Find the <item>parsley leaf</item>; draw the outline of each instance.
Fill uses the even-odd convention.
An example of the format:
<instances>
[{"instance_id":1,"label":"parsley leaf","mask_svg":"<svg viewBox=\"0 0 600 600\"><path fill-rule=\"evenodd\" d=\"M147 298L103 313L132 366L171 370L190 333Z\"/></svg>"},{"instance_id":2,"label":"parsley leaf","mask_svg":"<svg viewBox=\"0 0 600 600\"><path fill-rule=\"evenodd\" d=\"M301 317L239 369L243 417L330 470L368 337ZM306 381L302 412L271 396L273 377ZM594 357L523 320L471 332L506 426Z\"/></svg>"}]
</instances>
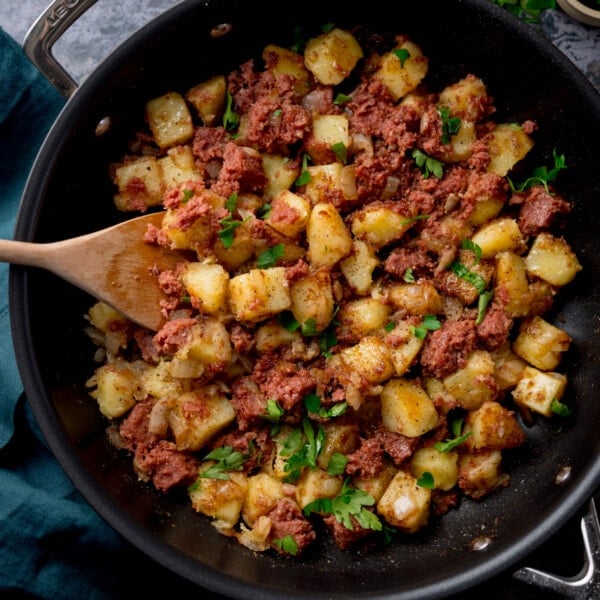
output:
<instances>
[{"instance_id":1,"label":"parsley leaf","mask_svg":"<svg viewBox=\"0 0 600 600\"><path fill-rule=\"evenodd\" d=\"M424 214L420 214L406 219L400 222L400 226L404 226L420 220L424 220L428 219L431 215Z\"/></svg>"},{"instance_id":2,"label":"parsley leaf","mask_svg":"<svg viewBox=\"0 0 600 600\"><path fill-rule=\"evenodd\" d=\"M257 218L261 219L265 219L269 217L272 209L272 205L268 203L266 203L260 207L256 212L256 214Z\"/></svg>"},{"instance_id":3,"label":"parsley leaf","mask_svg":"<svg viewBox=\"0 0 600 600\"><path fill-rule=\"evenodd\" d=\"M339 495L333 498L321 498L307 504L304 509L304 513L308 516L313 512L333 514L338 522L342 523L347 529L354 530L354 524L351 517L354 517L361 527L377 531L381 531L383 527L381 522L377 515L366 508L375 504L373 497L361 490L351 487L346 479Z\"/></svg>"},{"instance_id":4,"label":"parsley leaf","mask_svg":"<svg viewBox=\"0 0 600 600\"><path fill-rule=\"evenodd\" d=\"M235 211L237 204L238 197L236 192L233 192L228 198L225 203L225 207L231 214Z\"/></svg>"},{"instance_id":5,"label":"parsley leaf","mask_svg":"<svg viewBox=\"0 0 600 600\"><path fill-rule=\"evenodd\" d=\"M449 144L451 140L451 136L456 134L460 131L461 125L461 119L458 117L451 117L449 107L445 106L437 107L437 111L442 121L442 133L441 140L443 144Z\"/></svg>"},{"instance_id":6,"label":"parsley leaf","mask_svg":"<svg viewBox=\"0 0 600 600\"><path fill-rule=\"evenodd\" d=\"M220 220L219 223L222 227L222 228L217 234L219 238L223 244L226 248L230 248L233 244L235 228L236 230L243 222L233 219L232 215Z\"/></svg>"},{"instance_id":7,"label":"parsley leaf","mask_svg":"<svg viewBox=\"0 0 600 600\"><path fill-rule=\"evenodd\" d=\"M434 442L434 448L440 452L446 452L455 448L464 442L471 435L471 431L461 436L460 434L462 427L463 419L456 419L450 423L450 430L454 438L448 438L444 441Z\"/></svg>"},{"instance_id":8,"label":"parsley leaf","mask_svg":"<svg viewBox=\"0 0 600 600\"><path fill-rule=\"evenodd\" d=\"M206 460L215 460L216 463L200 473L199 477L225 480L229 479L228 471L241 471L243 468L243 464L247 458L247 456L237 451L233 451L232 446L224 446L215 449L207 454L204 458Z\"/></svg>"},{"instance_id":9,"label":"parsley leaf","mask_svg":"<svg viewBox=\"0 0 600 600\"><path fill-rule=\"evenodd\" d=\"M310 183L311 179L310 171L309 173L308 168L308 163L311 158L306 152L303 156L302 163L301 172L297 179L295 180L294 184L296 187L300 187Z\"/></svg>"},{"instance_id":10,"label":"parsley leaf","mask_svg":"<svg viewBox=\"0 0 600 600\"><path fill-rule=\"evenodd\" d=\"M493 291L491 290L483 293L479 295L478 302L478 312L477 317L475 322L477 326L482 322L485 316L489 302L490 302L493 296Z\"/></svg>"},{"instance_id":11,"label":"parsley leaf","mask_svg":"<svg viewBox=\"0 0 600 600\"><path fill-rule=\"evenodd\" d=\"M558 399L554 398L551 403L551 412L561 417L567 417L571 415L573 411L565 404L559 401Z\"/></svg>"},{"instance_id":12,"label":"parsley leaf","mask_svg":"<svg viewBox=\"0 0 600 600\"><path fill-rule=\"evenodd\" d=\"M284 410L275 399L268 399L266 406L266 412L263 416L264 419L271 422L278 423L283 415L284 414Z\"/></svg>"},{"instance_id":13,"label":"parsley leaf","mask_svg":"<svg viewBox=\"0 0 600 600\"><path fill-rule=\"evenodd\" d=\"M412 156L423 175L427 179L432 174L440 180L443 176L443 164L439 161L429 156L419 149L413 149Z\"/></svg>"},{"instance_id":14,"label":"parsley leaf","mask_svg":"<svg viewBox=\"0 0 600 600\"><path fill-rule=\"evenodd\" d=\"M392 51L395 56L400 60L401 66L402 67L404 67L404 65L407 59L410 58L411 54L410 53L407 49L403 48L397 48Z\"/></svg>"},{"instance_id":15,"label":"parsley leaf","mask_svg":"<svg viewBox=\"0 0 600 600\"><path fill-rule=\"evenodd\" d=\"M336 155L339 160L345 165L347 162L347 152L348 150L345 144L341 142L331 144L331 148Z\"/></svg>"},{"instance_id":16,"label":"parsley leaf","mask_svg":"<svg viewBox=\"0 0 600 600\"><path fill-rule=\"evenodd\" d=\"M547 193L549 190L548 184L554 182L561 171L567 168L567 167L564 155L558 155L555 148L553 152L554 167L550 170L544 166L538 167L534 169L532 175L519 185L514 184L509 177L508 180L512 191L518 193L524 192L535 185L543 185Z\"/></svg>"},{"instance_id":17,"label":"parsley leaf","mask_svg":"<svg viewBox=\"0 0 600 600\"><path fill-rule=\"evenodd\" d=\"M413 270L410 266L409 268L407 268L403 275L403 280L407 283L414 283L415 281Z\"/></svg>"},{"instance_id":18,"label":"parsley leaf","mask_svg":"<svg viewBox=\"0 0 600 600\"><path fill-rule=\"evenodd\" d=\"M314 431L309 419L305 417L302 422L302 429L294 429L286 439L280 452L281 456L287 459L284 470L287 474L283 481L290 483L297 481L301 474L303 469L307 467L313 470L317 468L317 458L323 447L325 440L325 434L324 429L320 426Z\"/></svg>"},{"instance_id":19,"label":"parsley leaf","mask_svg":"<svg viewBox=\"0 0 600 600\"><path fill-rule=\"evenodd\" d=\"M422 340L426 337L427 331L433 331L438 329L442 326L440 322L435 315L428 314L424 316L423 320L421 325L411 327L411 331L417 338Z\"/></svg>"},{"instance_id":20,"label":"parsley leaf","mask_svg":"<svg viewBox=\"0 0 600 600\"><path fill-rule=\"evenodd\" d=\"M469 239L463 239L461 242L461 248L463 249L472 251L475 255L475 260L474 265L480 263L482 255L482 250L480 246Z\"/></svg>"},{"instance_id":21,"label":"parsley leaf","mask_svg":"<svg viewBox=\"0 0 600 600\"><path fill-rule=\"evenodd\" d=\"M333 102L333 104L337 105L341 105L351 101L351 97L347 95L339 92Z\"/></svg>"},{"instance_id":22,"label":"parsley leaf","mask_svg":"<svg viewBox=\"0 0 600 600\"><path fill-rule=\"evenodd\" d=\"M257 268L262 269L266 269L275 266L278 260L284 256L285 249L285 245L281 243L267 249L258 255L257 260Z\"/></svg>"},{"instance_id":23,"label":"parsley leaf","mask_svg":"<svg viewBox=\"0 0 600 600\"><path fill-rule=\"evenodd\" d=\"M459 277L472 284L480 295L484 292L487 285L486 281L478 274L470 270L465 265L455 260L450 266L450 269Z\"/></svg>"},{"instance_id":24,"label":"parsley leaf","mask_svg":"<svg viewBox=\"0 0 600 600\"><path fill-rule=\"evenodd\" d=\"M226 131L232 131L239 125L240 119L239 115L236 114L232 108L233 104L233 97L229 91L227 91L226 96L226 106L222 121L223 122L223 126Z\"/></svg>"},{"instance_id":25,"label":"parsley leaf","mask_svg":"<svg viewBox=\"0 0 600 600\"><path fill-rule=\"evenodd\" d=\"M185 189L182 194L181 203L184 204L188 202L194 195L194 191L189 189Z\"/></svg>"},{"instance_id":26,"label":"parsley leaf","mask_svg":"<svg viewBox=\"0 0 600 600\"><path fill-rule=\"evenodd\" d=\"M417 480L416 484L420 487L427 489L433 489L435 485L434 478L431 472L425 471Z\"/></svg>"},{"instance_id":27,"label":"parsley leaf","mask_svg":"<svg viewBox=\"0 0 600 600\"><path fill-rule=\"evenodd\" d=\"M347 402L338 402L327 408L323 406L320 398L315 394L307 394L304 398L304 405L308 413L313 414L325 419L339 416L345 413L348 408Z\"/></svg>"},{"instance_id":28,"label":"parsley leaf","mask_svg":"<svg viewBox=\"0 0 600 600\"><path fill-rule=\"evenodd\" d=\"M334 452L331 457L327 467L327 473L332 476L342 475L348 462L348 458L344 455L338 452Z\"/></svg>"},{"instance_id":29,"label":"parsley leaf","mask_svg":"<svg viewBox=\"0 0 600 600\"><path fill-rule=\"evenodd\" d=\"M283 312L278 315L278 320L282 327L290 332L294 332L300 328L300 323L293 317L292 313L288 312Z\"/></svg>"},{"instance_id":30,"label":"parsley leaf","mask_svg":"<svg viewBox=\"0 0 600 600\"><path fill-rule=\"evenodd\" d=\"M313 336L317 334L316 325L316 320L311 317L302 323L301 327L301 331L303 335L308 336Z\"/></svg>"},{"instance_id":31,"label":"parsley leaf","mask_svg":"<svg viewBox=\"0 0 600 600\"><path fill-rule=\"evenodd\" d=\"M292 535L288 534L283 537L275 539L272 542L273 547L277 549L286 553L294 556L298 554L299 550L298 544Z\"/></svg>"}]
</instances>

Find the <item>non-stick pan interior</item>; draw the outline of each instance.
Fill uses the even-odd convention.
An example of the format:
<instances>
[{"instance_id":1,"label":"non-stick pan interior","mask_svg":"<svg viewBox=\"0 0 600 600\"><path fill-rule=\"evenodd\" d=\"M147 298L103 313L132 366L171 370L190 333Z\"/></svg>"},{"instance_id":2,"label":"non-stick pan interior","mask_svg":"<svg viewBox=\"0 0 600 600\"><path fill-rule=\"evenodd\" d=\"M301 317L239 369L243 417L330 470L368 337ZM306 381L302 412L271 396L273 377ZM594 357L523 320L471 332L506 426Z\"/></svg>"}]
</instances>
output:
<instances>
[{"instance_id":1,"label":"non-stick pan interior","mask_svg":"<svg viewBox=\"0 0 600 600\"><path fill-rule=\"evenodd\" d=\"M585 268L560 296L551 317L573 337L574 344L564 364L570 383L565 401L575 408L572 418L560 423L537 420L528 429L527 445L507 457L506 466L512 475L511 486L479 503L468 500L426 530L370 555L343 552L326 543L300 562L252 552L219 535L204 517L194 514L186 497L164 496L135 479L129 458L111 447L95 402L88 397L83 384L94 370L92 345L83 333L83 314L94 300L46 272L11 268L11 313L16 351L29 400L54 453L89 502L124 536L161 563L202 586L237 598L326 597L438 597L463 590L494 574L530 552L579 509L600 482L600 404L597 399L600 374L598 323L600 264L598 234L600 186L600 99L580 73L530 26L516 20L486 0L429 0L392 4L375 0L354 9L347 2L306 0L298 5L224 0L212 2L187 2L174 8L135 35L94 72L71 99L46 140L27 185L15 232L18 239L52 241L91 231L124 218L114 209L107 165L118 158L142 121L144 101L171 89L183 91L211 75L226 71L260 52L268 42L289 46L296 40L297 26L305 37L318 33L326 22L346 27L358 24L380 31L409 34L430 58L429 87L433 92L471 72L483 79L498 105L497 120L521 122L531 117L539 123L535 147L523 168L551 163L553 149L565 155L568 166L557 186L575 205L566 234ZM472 541L484 535L493 541L485 551L472 551ZM109 116L113 127L101 137L94 134L99 120ZM571 477L560 485L554 480L564 467L571 467ZM230 34L213 36L216 25L231 23Z\"/></svg>"}]
</instances>

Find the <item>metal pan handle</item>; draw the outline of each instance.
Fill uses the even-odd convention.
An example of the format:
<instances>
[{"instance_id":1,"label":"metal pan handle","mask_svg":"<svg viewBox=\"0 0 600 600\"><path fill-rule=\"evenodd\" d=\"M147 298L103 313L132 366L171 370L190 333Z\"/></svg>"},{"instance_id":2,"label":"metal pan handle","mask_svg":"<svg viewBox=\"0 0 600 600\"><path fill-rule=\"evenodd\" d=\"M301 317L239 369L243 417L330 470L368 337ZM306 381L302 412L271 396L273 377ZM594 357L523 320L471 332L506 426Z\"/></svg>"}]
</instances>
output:
<instances>
[{"instance_id":1,"label":"metal pan handle","mask_svg":"<svg viewBox=\"0 0 600 600\"><path fill-rule=\"evenodd\" d=\"M24 52L45 77L56 87L61 94L67 98L71 96L77 88L77 84L52 55L52 47L68 28L74 22L98 0L54 0L27 32L23 45Z\"/></svg>"}]
</instances>

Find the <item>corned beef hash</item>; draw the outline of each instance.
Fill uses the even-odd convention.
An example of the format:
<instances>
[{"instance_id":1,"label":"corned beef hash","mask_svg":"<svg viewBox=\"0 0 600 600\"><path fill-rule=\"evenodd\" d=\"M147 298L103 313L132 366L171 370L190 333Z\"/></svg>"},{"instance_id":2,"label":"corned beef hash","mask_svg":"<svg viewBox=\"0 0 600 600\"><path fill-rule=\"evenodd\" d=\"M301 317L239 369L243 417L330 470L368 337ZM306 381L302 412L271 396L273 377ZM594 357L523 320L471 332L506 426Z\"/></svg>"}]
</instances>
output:
<instances>
[{"instance_id":1,"label":"corned beef hash","mask_svg":"<svg viewBox=\"0 0 600 600\"><path fill-rule=\"evenodd\" d=\"M462 502L479 500L509 484L502 454L525 443L528 428L539 418L562 418L571 411L563 396L568 379L557 368L572 339L546 316L557 292L574 278L582 266L560 231L572 205L553 188L567 161L557 148L546 164L525 173L522 161L535 144L536 122L495 122L495 103L485 83L473 72L439 90L427 89L428 58L411 38L329 25L292 48L273 45L228 73L217 73L187 90L169 90L145 104L146 129L139 132L111 169L117 207L124 212L164 211L162 227L148 229L145 240L181 251L182 259L176 270L155 273L169 298L162 308L168 321L157 333L136 326L102 302L90 307L87 332L96 344L98 367L87 383L116 445L131 454L138 477L163 493L186 493L194 509L211 520L219 531L251 549L300 556L323 534L344 550L372 548L429 526Z\"/></svg>"}]
</instances>

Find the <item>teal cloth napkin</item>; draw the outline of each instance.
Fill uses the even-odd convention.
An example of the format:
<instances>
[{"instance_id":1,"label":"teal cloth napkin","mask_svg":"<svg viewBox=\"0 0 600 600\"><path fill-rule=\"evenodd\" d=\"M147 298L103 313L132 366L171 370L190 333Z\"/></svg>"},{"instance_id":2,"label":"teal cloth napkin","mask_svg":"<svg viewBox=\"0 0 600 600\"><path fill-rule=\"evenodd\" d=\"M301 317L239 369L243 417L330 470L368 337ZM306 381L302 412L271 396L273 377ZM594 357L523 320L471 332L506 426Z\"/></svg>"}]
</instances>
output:
<instances>
[{"instance_id":1,"label":"teal cloth napkin","mask_svg":"<svg viewBox=\"0 0 600 600\"><path fill-rule=\"evenodd\" d=\"M0 263L0 597L64 599L108 600L118 598L163 598L165 586L170 596L185 597L199 592L207 599L206 593L159 566L123 539L95 512L74 487L48 449L25 399L13 352L8 311L8 266ZM22 48L0 28L0 237L12 238L15 217L27 176L45 136L65 102L23 54Z\"/></svg>"}]
</instances>

